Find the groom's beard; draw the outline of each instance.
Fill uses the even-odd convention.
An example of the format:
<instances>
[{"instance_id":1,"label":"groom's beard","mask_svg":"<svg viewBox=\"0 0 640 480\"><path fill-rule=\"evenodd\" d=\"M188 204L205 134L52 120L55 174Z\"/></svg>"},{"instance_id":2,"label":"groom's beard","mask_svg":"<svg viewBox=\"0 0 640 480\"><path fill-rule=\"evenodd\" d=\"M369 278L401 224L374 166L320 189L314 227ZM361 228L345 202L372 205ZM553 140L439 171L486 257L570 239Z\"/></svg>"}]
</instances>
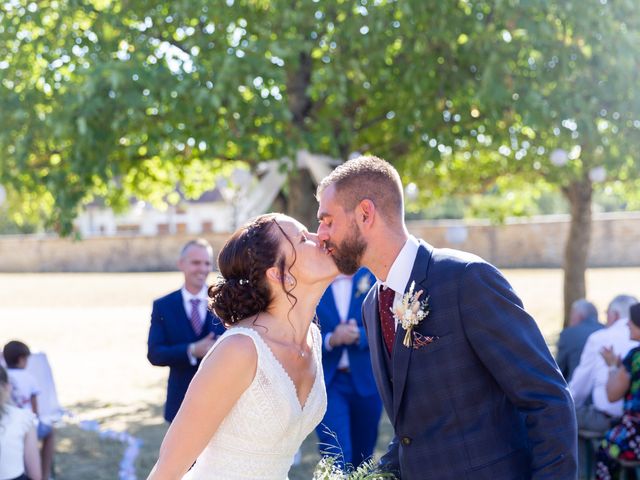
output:
<instances>
[{"instance_id":1,"label":"groom's beard","mask_svg":"<svg viewBox=\"0 0 640 480\"><path fill-rule=\"evenodd\" d=\"M353 222L348 235L339 246L329 242L325 245L332 250L332 257L338 268L343 274L350 275L354 274L361 267L361 260L367 246L366 242L363 238L355 222Z\"/></svg>"}]
</instances>

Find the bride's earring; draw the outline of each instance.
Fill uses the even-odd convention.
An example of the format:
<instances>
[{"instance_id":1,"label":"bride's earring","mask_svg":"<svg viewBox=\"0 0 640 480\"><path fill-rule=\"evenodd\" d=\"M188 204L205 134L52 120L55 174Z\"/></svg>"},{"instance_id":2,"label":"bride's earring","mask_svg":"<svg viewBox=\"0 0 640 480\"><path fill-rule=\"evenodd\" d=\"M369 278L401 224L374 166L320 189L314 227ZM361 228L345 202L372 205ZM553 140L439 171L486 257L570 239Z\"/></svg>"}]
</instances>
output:
<instances>
[{"instance_id":1,"label":"bride's earring","mask_svg":"<svg viewBox=\"0 0 640 480\"><path fill-rule=\"evenodd\" d=\"M293 286L294 284L294 280L292 276L288 275L284 278L286 279L286 283L290 286Z\"/></svg>"}]
</instances>

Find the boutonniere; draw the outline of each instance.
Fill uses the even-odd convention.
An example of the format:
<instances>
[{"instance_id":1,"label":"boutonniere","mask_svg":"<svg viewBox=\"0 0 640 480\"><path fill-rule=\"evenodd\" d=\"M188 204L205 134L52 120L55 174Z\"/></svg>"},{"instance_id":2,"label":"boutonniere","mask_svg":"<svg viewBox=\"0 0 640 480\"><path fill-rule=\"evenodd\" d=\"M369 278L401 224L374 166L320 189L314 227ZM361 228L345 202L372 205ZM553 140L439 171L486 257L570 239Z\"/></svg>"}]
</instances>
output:
<instances>
[{"instance_id":1,"label":"boutonniere","mask_svg":"<svg viewBox=\"0 0 640 480\"><path fill-rule=\"evenodd\" d=\"M412 282L409 291L403 295L402 300L395 309L392 310L395 320L402 325L406 332L403 343L406 347L411 347L412 339L412 334L413 328L419 324L429 314L428 295L423 301L419 300L424 290L420 290L414 293L415 282Z\"/></svg>"},{"instance_id":2,"label":"boutonniere","mask_svg":"<svg viewBox=\"0 0 640 480\"><path fill-rule=\"evenodd\" d=\"M366 276L361 277L358 282L357 284L356 297L363 295L368 293L371 287L371 281L369 275L364 275Z\"/></svg>"}]
</instances>

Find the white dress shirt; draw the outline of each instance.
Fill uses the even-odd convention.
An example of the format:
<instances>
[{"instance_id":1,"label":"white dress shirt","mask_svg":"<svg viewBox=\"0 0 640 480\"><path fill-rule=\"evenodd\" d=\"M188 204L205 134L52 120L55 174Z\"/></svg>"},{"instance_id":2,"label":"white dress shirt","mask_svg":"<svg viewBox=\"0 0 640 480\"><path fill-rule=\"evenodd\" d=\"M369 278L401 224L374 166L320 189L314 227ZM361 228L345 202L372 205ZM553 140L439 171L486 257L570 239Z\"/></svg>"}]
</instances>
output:
<instances>
[{"instance_id":1,"label":"white dress shirt","mask_svg":"<svg viewBox=\"0 0 640 480\"><path fill-rule=\"evenodd\" d=\"M188 291L184 285L181 290L183 301L184 308L188 319L192 318L191 317L192 307L191 300L196 299L200 300L198 307L201 321L204 323L206 316L208 304L208 286L205 284L201 290L196 295L192 294Z\"/></svg>"},{"instance_id":2,"label":"white dress shirt","mask_svg":"<svg viewBox=\"0 0 640 480\"><path fill-rule=\"evenodd\" d=\"M350 307L353 282L353 276L345 275L341 274L334 280L330 286L334 299L335 304L339 317L340 323L344 324L349 320L348 317ZM349 368L349 362L347 349L344 349L338 364L338 369ZM333 334L329 333L325 336L325 349L332 352L333 348L329 342L332 335Z\"/></svg>"},{"instance_id":3,"label":"white dress shirt","mask_svg":"<svg viewBox=\"0 0 640 480\"><path fill-rule=\"evenodd\" d=\"M582 406L591 394L594 407L602 412L615 417L621 416L623 412L623 399L615 402L609 402L607 398L606 387L609 374L608 367L600 353L603 347L613 347L614 353L624 358L631 349L638 346L638 342L630 339L630 332L627 318L621 318L607 328L596 331L589 336L582 353L579 364L576 368L569 384L576 406Z\"/></svg>"},{"instance_id":4,"label":"white dress shirt","mask_svg":"<svg viewBox=\"0 0 640 480\"><path fill-rule=\"evenodd\" d=\"M410 235L405 244L394 261L384 282L379 281L379 286L383 286L387 288L391 288L395 293L393 306L396 307L401 300L410 279L412 271L417 255L419 246L419 242L414 236ZM397 319L395 326L397 330Z\"/></svg>"}]
</instances>

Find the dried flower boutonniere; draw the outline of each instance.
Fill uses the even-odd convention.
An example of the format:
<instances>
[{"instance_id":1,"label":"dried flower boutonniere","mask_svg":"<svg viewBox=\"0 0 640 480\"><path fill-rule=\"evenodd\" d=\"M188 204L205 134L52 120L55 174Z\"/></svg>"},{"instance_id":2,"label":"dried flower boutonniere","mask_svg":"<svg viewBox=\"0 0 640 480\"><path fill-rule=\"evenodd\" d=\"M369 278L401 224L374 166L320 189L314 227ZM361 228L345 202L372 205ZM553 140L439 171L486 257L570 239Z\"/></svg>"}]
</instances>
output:
<instances>
[{"instance_id":1,"label":"dried flower boutonniere","mask_svg":"<svg viewBox=\"0 0 640 480\"><path fill-rule=\"evenodd\" d=\"M364 275L364 276L360 278L357 284L356 289L356 297L359 297L368 293L371 287L371 281L369 276L368 275Z\"/></svg>"},{"instance_id":2,"label":"dried flower boutonniere","mask_svg":"<svg viewBox=\"0 0 640 480\"><path fill-rule=\"evenodd\" d=\"M399 322L406 331L403 343L407 347L411 347L412 339L412 334L413 328L419 324L429 313L428 302L429 296L420 302L420 297L423 293L423 289L414 293L415 282L412 282L409 291L403 295L402 300L393 311L394 316L397 322Z\"/></svg>"}]
</instances>

